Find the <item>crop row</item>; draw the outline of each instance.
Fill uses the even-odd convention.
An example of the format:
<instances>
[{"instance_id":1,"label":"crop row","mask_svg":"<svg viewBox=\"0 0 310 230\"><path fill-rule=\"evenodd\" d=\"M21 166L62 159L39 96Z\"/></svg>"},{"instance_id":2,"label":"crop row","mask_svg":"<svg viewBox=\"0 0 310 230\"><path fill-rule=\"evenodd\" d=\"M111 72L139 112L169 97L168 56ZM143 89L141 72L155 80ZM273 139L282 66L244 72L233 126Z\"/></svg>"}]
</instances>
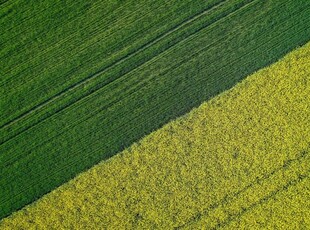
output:
<instances>
[{"instance_id":1,"label":"crop row","mask_svg":"<svg viewBox=\"0 0 310 230\"><path fill-rule=\"evenodd\" d=\"M3 62L1 70L0 95L0 106L3 111L0 115L0 122L1 126L11 121L66 89L123 58L172 28L202 11L223 0L201 1L192 2L188 1L163 3L165 1L157 1L153 3L142 1L128 1L131 3L121 5L105 1L99 0L85 10L79 9L86 4L82 1L73 1L67 6L56 4L38 15L31 17L31 7L35 7L34 12L53 3L53 1L47 0L37 4L28 3L22 7L15 6L16 13L11 13L6 26L10 26L12 21L26 20L20 25L27 30L12 27L17 33L16 37L12 37L14 33L9 30L0 37L5 41L8 35L7 42L3 44L3 53L0 57ZM13 18L17 15L25 14L30 17L25 19L19 17ZM179 14L172 13L179 12Z\"/></svg>"},{"instance_id":2,"label":"crop row","mask_svg":"<svg viewBox=\"0 0 310 230\"><path fill-rule=\"evenodd\" d=\"M138 56L134 68L125 70L125 75L121 74L105 87L95 86L103 79L122 73L122 68L106 72L90 85L84 92L92 92L85 97L77 92L65 98L63 105L70 104L71 100L80 99L74 105L58 111L57 102L47 118L42 120L40 115L28 123L22 123L16 130L17 135L0 146L0 174L0 202L3 208L0 216L4 216L34 200L103 159L108 158L172 119L185 113L202 102L231 87L250 73L274 61L296 46L305 43L310 37L310 29L305 22L310 21L308 2L300 3L293 1L282 3L270 1L264 2L254 1L228 15L220 10L220 15L226 16L217 20L217 14L212 14L204 20L193 21L194 27L187 27L179 34L181 38L177 44L166 50L167 45L158 43L158 47L152 45ZM149 60L144 58L156 51L161 46L163 52ZM166 38L170 41L174 41L174 32ZM210 25L195 32L195 29L205 24ZM10 129L3 137L10 135ZM27 128L23 131L23 125Z\"/></svg>"},{"instance_id":3,"label":"crop row","mask_svg":"<svg viewBox=\"0 0 310 230\"><path fill-rule=\"evenodd\" d=\"M108 85L112 82L125 75L129 72L142 65L166 50L184 40L190 35L211 24L233 11L239 6L235 2L233 6L229 5L219 9L214 12L204 11L195 18L201 19L194 22L192 19L181 24L172 31L169 31L129 55L112 64L108 67L90 76L77 84L73 85L44 102L31 109L31 110L10 122L2 127L0 138L2 138L1 144L20 132L30 127L36 123L67 107L78 101L82 98L90 94L99 89ZM206 12L211 13L205 17L201 18ZM183 28L185 25L190 23L190 27ZM245 1L237 1L241 3ZM18 121L19 124L15 125Z\"/></svg>"},{"instance_id":4,"label":"crop row","mask_svg":"<svg viewBox=\"0 0 310 230\"><path fill-rule=\"evenodd\" d=\"M301 184L309 177L309 160L310 134L309 130L310 112L308 106L310 99L310 86L307 80L310 71L309 60L310 42L307 45L289 54L283 59L269 67L261 70L246 79L230 90L204 103L183 117L179 118L147 136L114 157L95 166L19 212L0 222L0 229L24 228L28 229L39 227L43 224L45 228L87 228L136 229L142 228L161 229L215 227L227 227L252 212L261 216L269 214L255 210L271 202L275 198ZM285 207L282 202L283 209L272 211L275 223L281 217L281 212ZM67 158L63 164L69 168L76 167L74 159ZM52 176L63 176L64 172L60 165ZM285 228L299 224L294 217ZM45 181L53 181L41 174L36 175ZM35 186L29 179L27 186L29 190ZM294 210L304 210L306 207L298 207L298 202ZM21 192L17 198L22 199L25 195ZM41 173L45 169L42 164Z\"/></svg>"},{"instance_id":5,"label":"crop row","mask_svg":"<svg viewBox=\"0 0 310 230\"><path fill-rule=\"evenodd\" d=\"M181 226L179 226L179 229L190 229L202 227L206 229L214 229L227 226L233 221L239 218L247 212L249 212L256 207L269 201L279 193L282 192L306 179L309 179L310 173L310 169L308 165L310 161L309 150L305 150L296 159L287 161L283 166L271 172L262 178L258 178L247 186L239 191L235 194L228 194L224 199L208 208L204 209L202 212L195 215L187 222ZM260 214L264 216L264 213Z\"/></svg>"}]
</instances>

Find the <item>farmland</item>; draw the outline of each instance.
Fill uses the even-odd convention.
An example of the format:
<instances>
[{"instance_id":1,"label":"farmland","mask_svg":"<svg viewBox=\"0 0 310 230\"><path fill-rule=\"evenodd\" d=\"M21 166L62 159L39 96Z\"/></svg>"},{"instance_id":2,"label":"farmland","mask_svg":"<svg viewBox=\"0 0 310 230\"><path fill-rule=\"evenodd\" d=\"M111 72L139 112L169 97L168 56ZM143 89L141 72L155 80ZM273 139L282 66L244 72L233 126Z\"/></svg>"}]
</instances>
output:
<instances>
[{"instance_id":1,"label":"farmland","mask_svg":"<svg viewBox=\"0 0 310 230\"><path fill-rule=\"evenodd\" d=\"M309 200L306 199L309 197L310 184L309 177L303 179L298 183L291 183L281 191L277 192L272 199L267 200L261 205L254 206L250 212L246 212L242 215L240 219L236 218L227 225L226 229L230 229L245 228L245 226L252 226L255 228L261 228L263 222L265 228L273 229L278 228L278 229L283 228L283 220L287 221L292 229L306 229L310 224Z\"/></svg>"},{"instance_id":2,"label":"farmland","mask_svg":"<svg viewBox=\"0 0 310 230\"><path fill-rule=\"evenodd\" d=\"M10 13L2 22L10 32L2 35L3 46L1 58L6 59L1 74L1 84L4 95L9 101L1 100L4 110L1 114L1 126L7 124L26 113L34 107L52 98L76 84L116 63L145 46L168 31L172 30L174 26L181 24L192 16L204 12L222 2L218 0L206 1L197 1L194 5L188 1L176 4L176 0L165 4L161 1L151 4L151 1L134 1L130 0L123 4L117 4L110 1L95 1L92 6L81 1L73 1L67 6L62 5L61 0L56 3L52 1L43 1L39 4L32 4L27 1L21 1L12 6L7 6L8 10L18 10L23 12ZM128 68L136 63L128 62L121 68ZM138 8L140 14L131 14ZM30 11L38 13L31 18ZM182 13L180 16L172 13L176 11ZM50 18L58 17L51 23ZM184 10L190 6L191 11ZM23 35L23 42L19 40ZM21 18L13 18L17 15ZM23 104L19 103L23 98ZM121 11L123 16L119 17ZM80 26L84 31L79 30Z\"/></svg>"},{"instance_id":3,"label":"farmland","mask_svg":"<svg viewBox=\"0 0 310 230\"><path fill-rule=\"evenodd\" d=\"M306 45L292 52L276 63L253 74L229 90L204 103L187 114L165 125L110 159L102 162L25 208L0 222L0 229L10 229L15 228L30 229L34 227L54 229L83 229L87 228L112 229L200 229L203 225L206 229L221 228L231 229L245 228L250 226L262 229L268 228L303 229L309 225L309 202L310 146L310 84L309 80L310 68L310 42Z\"/></svg>"},{"instance_id":4,"label":"farmland","mask_svg":"<svg viewBox=\"0 0 310 230\"><path fill-rule=\"evenodd\" d=\"M7 1L1 5L0 14L1 28L11 32L1 34L0 125L0 219L31 202L99 162L112 156L141 138L221 92L230 88L254 71L275 61L294 48L307 42L310 38L310 2L306 0L296 1L260 1L256 0L212 1L127 1L121 4L116 1L94 1L92 5L73 0L64 7L62 1L46 1L36 4L32 1Z\"/></svg>"}]
</instances>

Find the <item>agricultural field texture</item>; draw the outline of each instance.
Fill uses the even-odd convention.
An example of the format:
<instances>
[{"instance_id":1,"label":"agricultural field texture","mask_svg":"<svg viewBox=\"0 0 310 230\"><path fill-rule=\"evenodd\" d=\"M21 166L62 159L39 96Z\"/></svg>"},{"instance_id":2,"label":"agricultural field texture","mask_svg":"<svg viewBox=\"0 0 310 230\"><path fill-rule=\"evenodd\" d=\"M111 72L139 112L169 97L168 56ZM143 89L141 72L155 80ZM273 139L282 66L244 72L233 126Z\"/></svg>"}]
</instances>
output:
<instances>
[{"instance_id":1,"label":"agricultural field texture","mask_svg":"<svg viewBox=\"0 0 310 230\"><path fill-rule=\"evenodd\" d=\"M255 138L249 135L256 127L242 128L246 121L241 118L246 112L237 112L234 107L241 104L236 93L219 97L224 99L211 99L234 87L252 73L276 62L293 50L306 44L310 39L310 0L304 0L169 0L96 0L90 1L74 0L10 0L0 2L0 220L32 203L100 162L115 167L113 175L108 167L103 174L106 192L111 195L116 182L123 173L130 179L127 168L121 170L124 154L144 158L144 151L134 144L151 133L150 139L155 138L158 129L204 103L226 101L235 117L224 117L230 112L215 110L205 118L209 128L197 128L201 136L186 137L191 134L184 125L182 140L188 138L187 150L180 148L181 153L168 140L171 136L156 139L147 147L169 164L170 151L175 151L174 158L184 158L184 163L176 162L179 172L196 166L186 164L186 154L197 154L197 167L211 167L213 174L222 168L226 153L233 149L224 146L237 144L235 153L240 172L231 177L222 172L223 178L209 178L215 188L205 199L220 200L226 192L219 193L216 189L223 189L225 182L228 190L253 180L258 169L262 175L287 160L308 159L306 155L300 159L298 153L309 150L303 143L308 141L306 132L308 119L303 116L307 111L307 80L302 71L297 76L294 60L278 62L283 66L283 74L268 75L274 89L270 92L258 83L252 85L253 95L242 96L246 107L253 117L249 124L270 124L256 130ZM156 220L159 209L148 218L147 226L172 226L187 223L185 216L193 218L203 224L206 217L203 212L199 218L191 215L200 208L196 205L185 208L176 201L182 197L198 205L200 198L208 193L200 193L195 195L175 197L175 202L167 204L167 223L162 216ZM110 205L122 204L119 208L130 206L121 202L127 197L129 202L137 203L144 195L136 190L136 198L124 188L124 196ZM286 109L290 109L285 116L270 118L264 112L280 113ZM287 85L278 85L277 79L284 75L286 71L292 71L287 76ZM303 48L304 56L295 60L306 68L307 48ZM155 165L148 173L170 173ZM206 148L191 149L191 142L201 143ZM198 173L196 182L193 177L181 186L199 183ZM103 222L114 223L112 215L108 214ZM54 213L56 219L70 209L66 208L60 213ZM259 98L260 94L270 97L270 102ZM238 158L239 148L244 150L240 154L251 158ZM248 223L246 218L242 223L230 223L235 226ZM131 219L125 219L124 224L133 225ZM178 184L180 178L176 177L171 183ZM165 147L166 153L154 150ZM141 225L139 211L136 223ZM298 84L305 88L305 92L297 88ZM291 77L293 72L300 82ZM147 159L140 164L151 164ZM181 124L184 118L172 124ZM238 139L230 140L232 134ZM279 132L283 136L271 135ZM202 161L205 156L210 162ZM157 176L148 174L149 179ZM139 176L132 168L133 175Z\"/></svg>"},{"instance_id":2,"label":"agricultural field texture","mask_svg":"<svg viewBox=\"0 0 310 230\"><path fill-rule=\"evenodd\" d=\"M110 159L102 162L30 205L0 222L0 229L63 229L232 229L307 229L310 225L310 180L310 61L310 42L304 46L292 52L271 66L260 70L239 83L233 88L200 105L187 114L165 125Z\"/></svg>"}]
</instances>

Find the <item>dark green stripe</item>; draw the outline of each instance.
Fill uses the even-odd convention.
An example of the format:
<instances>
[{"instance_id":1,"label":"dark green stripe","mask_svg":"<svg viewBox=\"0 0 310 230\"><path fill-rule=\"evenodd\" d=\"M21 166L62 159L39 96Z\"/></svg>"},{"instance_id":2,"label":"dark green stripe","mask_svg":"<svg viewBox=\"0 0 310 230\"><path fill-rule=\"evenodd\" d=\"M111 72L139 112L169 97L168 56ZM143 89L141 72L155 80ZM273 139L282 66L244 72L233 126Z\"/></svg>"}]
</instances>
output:
<instances>
[{"instance_id":1,"label":"dark green stripe","mask_svg":"<svg viewBox=\"0 0 310 230\"><path fill-rule=\"evenodd\" d=\"M310 10L308 1L257 1L241 1L246 7L235 6L236 1L228 1L227 9L220 7L218 13L209 14L166 37L163 41L151 46L136 57L130 58L128 62L112 68L98 77L98 82L88 88L70 94L59 102L55 103L54 107L21 122L14 127L0 130L2 141L7 141L0 146L0 192L1 218L29 203L100 161L113 155L136 140L158 128L172 119L185 113L202 102L231 87L252 72L277 60L289 51L310 39ZM106 85L102 83L112 76L119 76ZM71 104L77 97L81 98L72 105L59 110L64 105ZM90 92L89 96L85 97L83 93ZM232 8L236 13L229 13Z\"/></svg>"}]
</instances>

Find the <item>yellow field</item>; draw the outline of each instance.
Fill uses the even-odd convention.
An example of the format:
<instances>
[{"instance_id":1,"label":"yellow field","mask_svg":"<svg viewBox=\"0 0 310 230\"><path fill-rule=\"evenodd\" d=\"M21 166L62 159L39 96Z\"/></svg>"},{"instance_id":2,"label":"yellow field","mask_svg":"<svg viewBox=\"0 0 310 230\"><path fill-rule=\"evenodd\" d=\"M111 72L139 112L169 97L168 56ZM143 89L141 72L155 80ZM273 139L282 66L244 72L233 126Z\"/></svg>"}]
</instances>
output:
<instances>
[{"instance_id":1,"label":"yellow field","mask_svg":"<svg viewBox=\"0 0 310 230\"><path fill-rule=\"evenodd\" d=\"M309 225L309 215L310 125L310 42L303 47L292 52L279 62L252 75L232 89L193 110L188 114L168 124L149 135L123 152L96 166L27 207L0 222L0 229L23 228L60 229L64 228L87 229L101 228L116 229L136 229L140 228L151 229L157 228L168 229L175 227L188 229L224 227L229 228L266 228L303 229Z\"/></svg>"},{"instance_id":2,"label":"yellow field","mask_svg":"<svg viewBox=\"0 0 310 230\"><path fill-rule=\"evenodd\" d=\"M236 219L232 221L227 225L227 229L244 229L248 228L255 229L295 229L309 229L310 223L310 206L309 202L310 194L310 183L309 177L304 180L291 186L275 195L272 199L267 200L261 204L254 207L248 212Z\"/></svg>"}]
</instances>

